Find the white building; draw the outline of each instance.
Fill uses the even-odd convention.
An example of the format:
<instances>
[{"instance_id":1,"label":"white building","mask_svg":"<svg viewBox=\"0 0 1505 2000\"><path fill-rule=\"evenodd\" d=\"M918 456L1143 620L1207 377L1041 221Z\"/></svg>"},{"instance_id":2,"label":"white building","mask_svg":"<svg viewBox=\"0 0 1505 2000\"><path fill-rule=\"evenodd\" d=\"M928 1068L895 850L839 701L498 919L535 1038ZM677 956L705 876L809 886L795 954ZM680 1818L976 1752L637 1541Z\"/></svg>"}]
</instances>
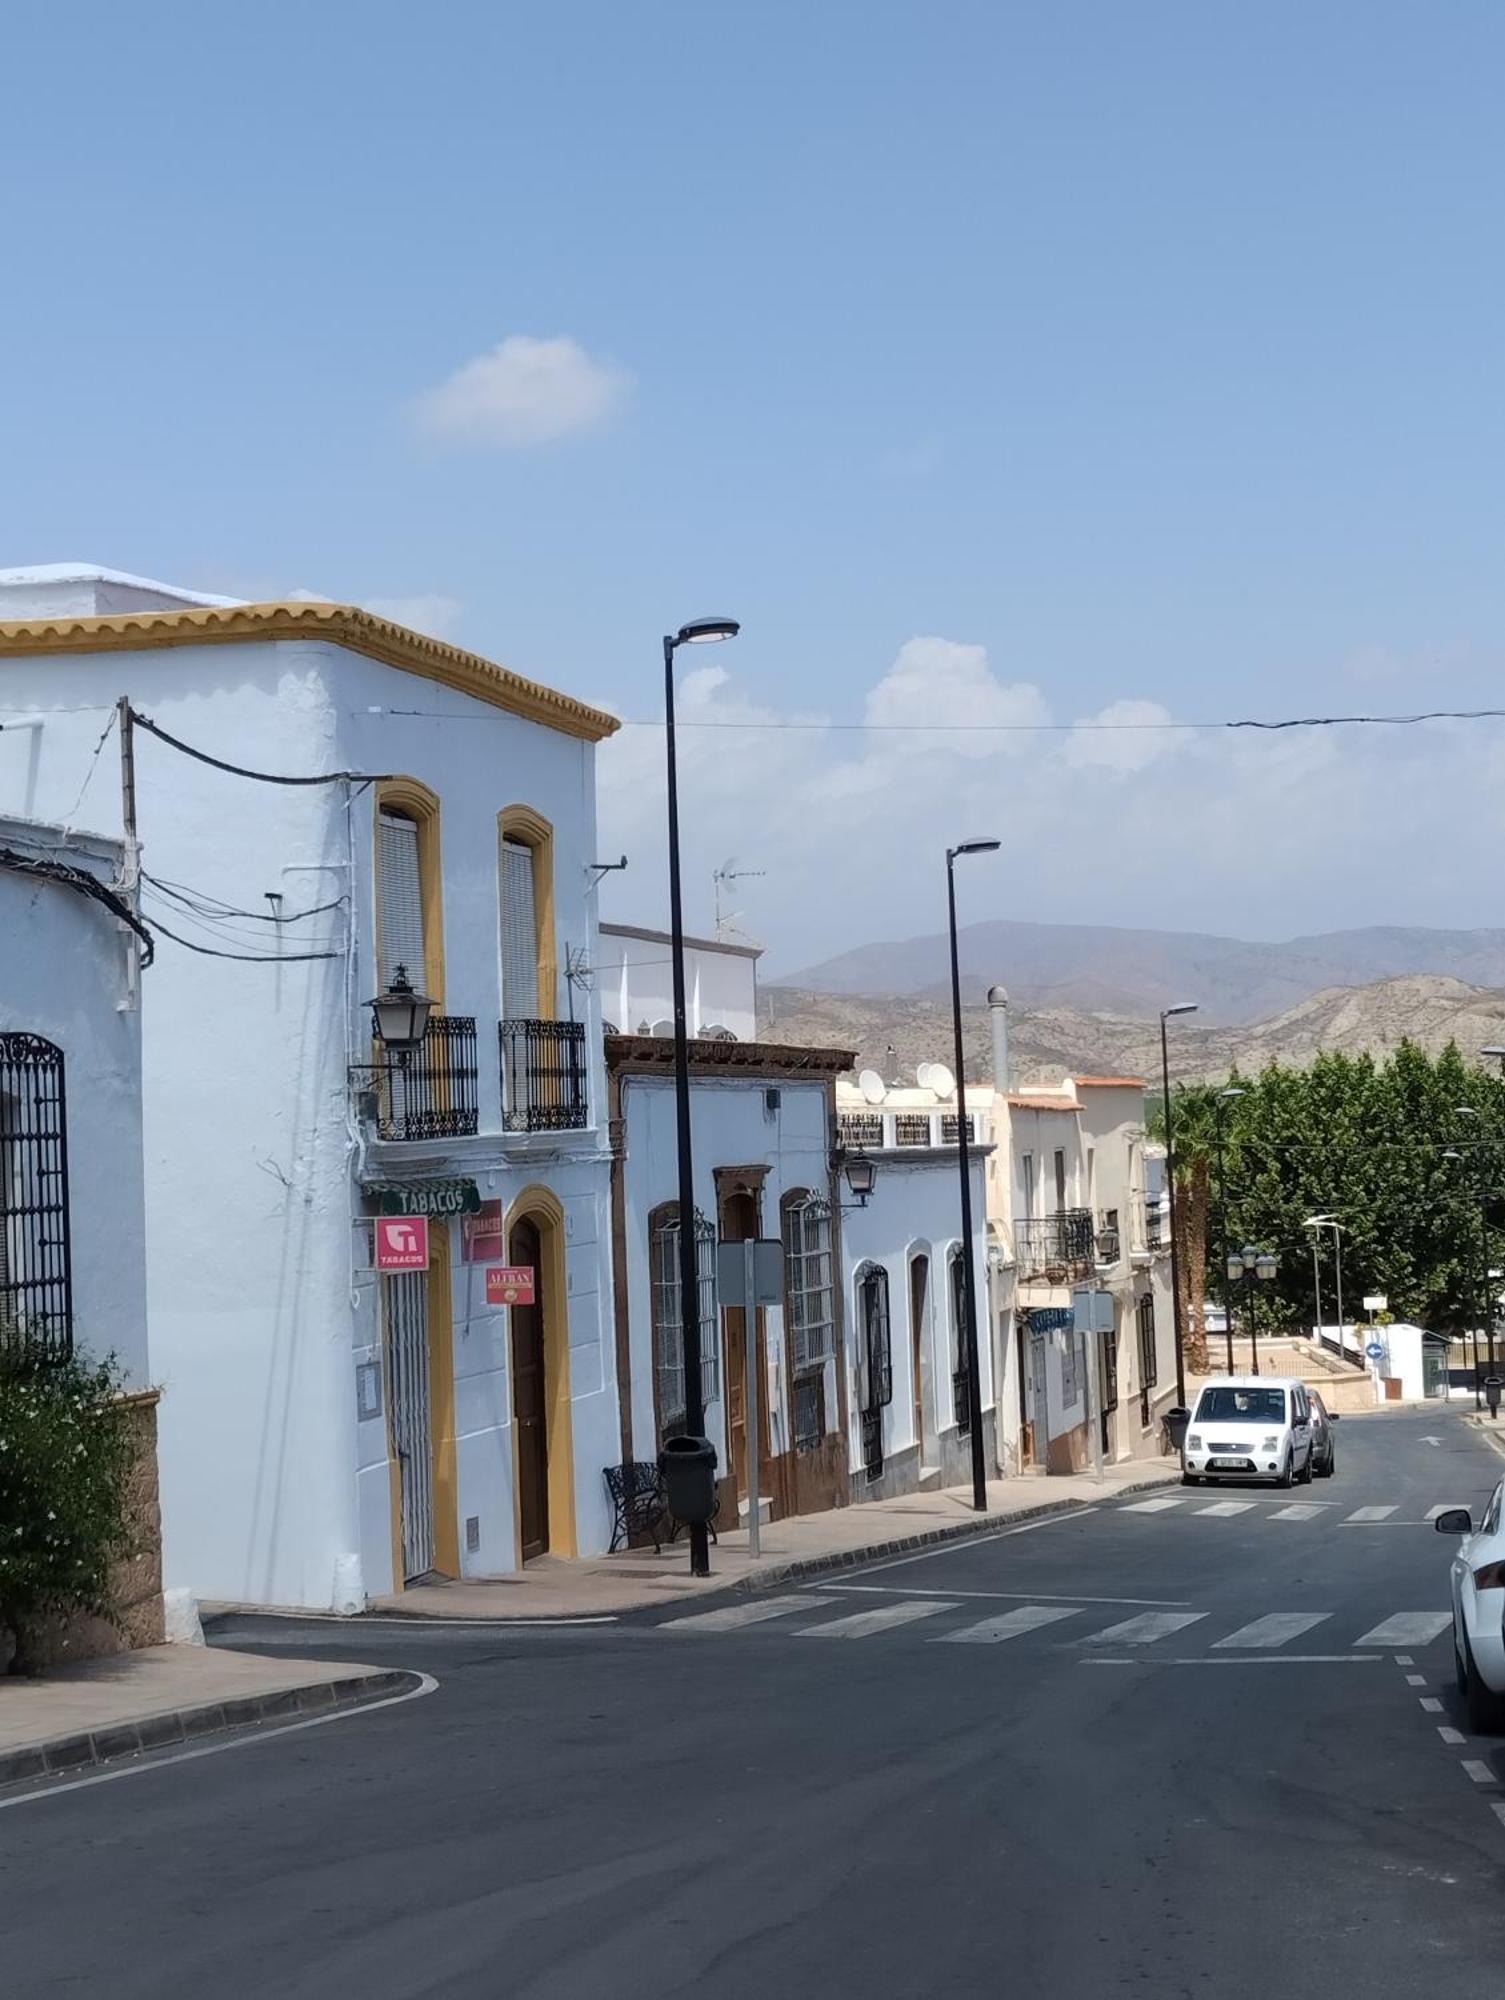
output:
<instances>
[{"instance_id":1,"label":"white building","mask_svg":"<svg viewBox=\"0 0 1505 2000\"><path fill-rule=\"evenodd\" d=\"M27 712L28 729L0 733L0 809L70 815L116 697L226 771L133 729L145 917L160 939L142 1019L152 1364L164 1393L161 1453L167 1580L209 1597L266 1604L354 1607L419 1575L505 1573L534 1553L602 1550L611 1528L600 1471L620 1449L612 1338L608 1156L598 997L568 974L593 963L594 745L616 726L609 716L486 660L343 604L198 601L165 585L78 569L0 573L0 709ZM402 967L434 1002L426 1039L405 1068L372 1042L368 1002ZM426 1267L377 1273L372 1254L381 1210L429 1221ZM490 1304L483 1263L535 1272L535 1304ZM118 785L107 765L87 795L87 818L119 834ZM249 772L320 783L260 783Z\"/></svg>"},{"instance_id":2,"label":"white building","mask_svg":"<svg viewBox=\"0 0 1505 2000\"><path fill-rule=\"evenodd\" d=\"M597 982L604 1023L608 1034L673 1036L673 1011L671 937L667 931L603 922L599 926ZM687 936L685 943L687 1027L692 1038L754 1042L758 1037L756 971L761 947Z\"/></svg>"}]
</instances>

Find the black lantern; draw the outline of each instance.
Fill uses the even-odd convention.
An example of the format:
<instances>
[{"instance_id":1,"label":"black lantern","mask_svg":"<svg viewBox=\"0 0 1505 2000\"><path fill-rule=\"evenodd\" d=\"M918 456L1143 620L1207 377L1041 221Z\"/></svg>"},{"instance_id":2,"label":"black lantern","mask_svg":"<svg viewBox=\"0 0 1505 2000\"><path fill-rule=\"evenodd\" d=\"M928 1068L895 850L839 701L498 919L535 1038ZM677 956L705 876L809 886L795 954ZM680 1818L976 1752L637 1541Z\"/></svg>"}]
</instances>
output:
<instances>
[{"instance_id":1,"label":"black lantern","mask_svg":"<svg viewBox=\"0 0 1505 2000\"><path fill-rule=\"evenodd\" d=\"M416 991L410 983L405 965L398 964L388 987L370 1002L374 1036L401 1065L406 1064L410 1056L423 1042L433 1002L430 998Z\"/></svg>"},{"instance_id":2,"label":"black lantern","mask_svg":"<svg viewBox=\"0 0 1505 2000\"><path fill-rule=\"evenodd\" d=\"M860 1205L865 1207L874 1188L876 1177L876 1164L872 1158L860 1149L844 1153L843 1168L849 1191Z\"/></svg>"}]
</instances>

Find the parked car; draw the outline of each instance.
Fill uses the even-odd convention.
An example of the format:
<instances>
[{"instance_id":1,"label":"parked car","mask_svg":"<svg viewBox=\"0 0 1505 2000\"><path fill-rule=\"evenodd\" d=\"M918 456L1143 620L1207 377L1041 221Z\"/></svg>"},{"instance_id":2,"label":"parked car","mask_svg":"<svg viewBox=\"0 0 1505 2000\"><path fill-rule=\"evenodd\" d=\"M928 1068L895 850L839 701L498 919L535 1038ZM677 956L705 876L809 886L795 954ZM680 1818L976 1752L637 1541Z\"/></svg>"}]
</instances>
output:
<instances>
[{"instance_id":1,"label":"parked car","mask_svg":"<svg viewBox=\"0 0 1505 2000\"><path fill-rule=\"evenodd\" d=\"M1313 1431L1308 1391L1299 1379L1279 1377L1235 1376L1204 1385L1187 1430L1183 1450L1183 1482L1190 1485L1227 1478L1272 1482L1283 1487L1310 1481L1313 1471Z\"/></svg>"},{"instance_id":2,"label":"parked car","mask_svg":"<svg viewBox=\"0 0 1505 2000\"><path fill-rule=\"evenodd\" d=\"M1460 1692L1465 1696L1470 1727L1479 1733L1505 1731L1505 1533L1500 1525L1505 1498L1504 1479L1495 1489L1477 1530L1468 1509L1456 1508L1443 1512L1434 1523L1438 1532L1463 1535L1450 1569L1455 1671Z\"/></svg>"},{"instance_id":3,"label":"parked car","mask_svg":"<svg viewBox=\"0 0 1505 2000\"><path fill-rule=\"evenodd\" d=\"M1309 1388L1307 1392L1312 1421L1313 1471L1318 1477L1332 1477L1335 1470L1335 1451L1332 1426L1338 1419L1338 1413L1328 1411L1320 1393Z\"/></svg>"}]
</instances>

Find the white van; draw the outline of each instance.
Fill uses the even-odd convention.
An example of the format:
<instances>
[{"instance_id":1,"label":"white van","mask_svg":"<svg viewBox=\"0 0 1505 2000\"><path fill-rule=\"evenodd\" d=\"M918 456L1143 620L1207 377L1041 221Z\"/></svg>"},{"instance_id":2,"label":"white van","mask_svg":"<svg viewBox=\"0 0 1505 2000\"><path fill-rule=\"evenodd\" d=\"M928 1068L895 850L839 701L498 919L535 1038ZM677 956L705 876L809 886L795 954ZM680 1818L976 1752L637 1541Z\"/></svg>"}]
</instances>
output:
<instances>
[{"instance_id":1,"label":"white van","mask_svg":"<svg viewBox=\"0 0 1505 2000\"><path fill-rule=\"evenodd\" d=\"M1220 1479L1264 1480L1288 1488L1294 1480L1304 1484L1312 1479L1314 1426L1305 1384L1292 1377L1234 1376L1206 1384L1201 1391L1186 1434L1183 1452L1183 1482L1189 1486Z\"/></svg>"}]
</instances>

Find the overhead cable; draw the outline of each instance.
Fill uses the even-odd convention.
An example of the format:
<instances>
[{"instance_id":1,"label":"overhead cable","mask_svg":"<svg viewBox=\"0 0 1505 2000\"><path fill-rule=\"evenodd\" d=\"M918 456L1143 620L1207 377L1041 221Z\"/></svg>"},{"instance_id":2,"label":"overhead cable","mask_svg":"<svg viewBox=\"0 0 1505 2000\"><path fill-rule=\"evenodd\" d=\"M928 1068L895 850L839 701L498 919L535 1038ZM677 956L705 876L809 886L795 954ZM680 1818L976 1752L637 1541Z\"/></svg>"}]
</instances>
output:
<instances>
[{"instance_id":1,"label":"overhead cable","mask_svg":"<svg viewBox=\"0 0 1505 2000\"><path fill-rule=\"evenodd\" d=\"M130 713L132 722L183 754L221 771L256 781L287 786L298 786L379 782L387 775L345 771L313 775L297 775L270 773L247 768L216 757L175 737L132 707Z\"/></svg>"},{"instance_id":2,"label":"overhead cable","mask_svg":"<svg viewBox=\"0 0 1505 2000\"><path fill-rule=\"evenodd\" d=\"M0 848L0 865L24 874L55 880L96 901L109 910L135 933L142 945L142 967L150 966L156 951L152 934L124 898L87 871L57 860L40 856L28 856L9 848Z\"/></svg>"}]
</instances>

